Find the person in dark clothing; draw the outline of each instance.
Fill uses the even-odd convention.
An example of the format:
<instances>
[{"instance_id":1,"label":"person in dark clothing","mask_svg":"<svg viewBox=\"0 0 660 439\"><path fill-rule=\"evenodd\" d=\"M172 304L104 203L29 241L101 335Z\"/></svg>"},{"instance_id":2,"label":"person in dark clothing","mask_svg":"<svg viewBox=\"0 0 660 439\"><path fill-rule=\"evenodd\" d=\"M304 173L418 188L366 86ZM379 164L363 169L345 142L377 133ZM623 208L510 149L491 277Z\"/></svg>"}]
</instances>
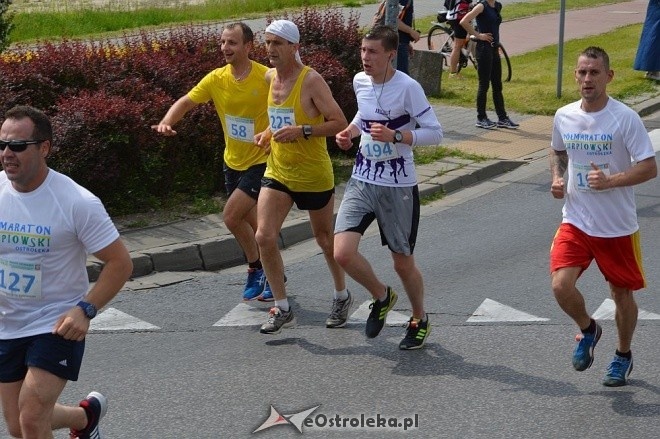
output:
<instances>
[{"instance_id":1,"label":"person in dark clothing","mask_svg":"<svg viewBox=\"0 0 660 439\"><path fill-rule=\"evenodd\" d=\"M476 57L477 57L479 85L477 95L477 127L487 129L501 128L516 129L520 126L511 120L506 113L504 102L502 80L502 68L499 53L500 34L499 30L502 19L501 14L502 4L495 0L481 0L470 12L461 19L460 23L469 35L473 35L477 40ZM498 118L498 122L494 122L489 119L486 112L487 91L492 84L493 101ZM478 32L471 23L476 19Z\"/></svg>"}]
</instances>

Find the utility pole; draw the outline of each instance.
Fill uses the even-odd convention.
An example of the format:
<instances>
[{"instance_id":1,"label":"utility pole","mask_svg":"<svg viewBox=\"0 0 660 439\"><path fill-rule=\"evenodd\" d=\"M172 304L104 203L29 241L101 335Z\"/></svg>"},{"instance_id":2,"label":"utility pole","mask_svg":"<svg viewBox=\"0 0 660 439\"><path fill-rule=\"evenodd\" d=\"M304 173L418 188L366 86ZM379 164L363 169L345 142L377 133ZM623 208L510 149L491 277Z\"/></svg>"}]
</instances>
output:
<instances>
[{"instance_id":1,"label":"utility pole","mask_svg":"<svg viewBox=\"0 0 660 439\"><path fill-rule=\"evenodd\" d=\"M386 9L385 20L385 24L393 29L398 32L398 25L397 20L399 12L399 4L398 0L387 0ZM393 66L396 70L397 66L397 59L395 56L392 61Z\"/></svg>"}]
</instances>

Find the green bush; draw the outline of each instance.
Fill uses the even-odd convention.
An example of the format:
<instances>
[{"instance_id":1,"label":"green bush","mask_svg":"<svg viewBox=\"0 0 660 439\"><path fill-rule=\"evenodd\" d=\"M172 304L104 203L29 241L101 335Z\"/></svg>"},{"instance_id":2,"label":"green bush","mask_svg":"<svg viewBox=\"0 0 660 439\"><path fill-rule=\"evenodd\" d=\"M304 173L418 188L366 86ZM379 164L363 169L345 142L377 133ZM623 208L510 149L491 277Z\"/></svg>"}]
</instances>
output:
<instances>
[{"instance_id":1,"label":"green bush","mask_svg":"<svg viewBox=\"0 0 660 439\"><path fill-rule=\"evenodd\" d=\"M12 30L13 26L12 21L14 14L8 13L8 9L12 2L11 0L0 0L0 54L9 46L9 35Z\"/></svg>"}]
</instances>

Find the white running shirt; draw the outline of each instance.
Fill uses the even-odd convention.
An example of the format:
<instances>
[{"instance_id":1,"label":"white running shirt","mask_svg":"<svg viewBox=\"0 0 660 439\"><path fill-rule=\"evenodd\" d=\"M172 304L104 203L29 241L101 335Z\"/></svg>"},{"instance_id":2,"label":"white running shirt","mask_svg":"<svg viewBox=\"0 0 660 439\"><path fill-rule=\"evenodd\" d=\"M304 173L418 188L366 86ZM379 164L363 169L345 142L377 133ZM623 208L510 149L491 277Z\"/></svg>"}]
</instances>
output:
<instances>
[{"instance_id":1,"label":"white running shirt","mask_svg":"<svg viewBox=\"0 0 660 439\"><path fill-rule=\"evenodd\" d=\"M637 217L633 186L619 187L601 191L591 190L586 181L587 174L591 168L590 162L596 163L607 175L623 172L632 166L632 161L638 162L655 156L651 141L640 117L631 109L624 104L610 97L605 108L598 112L585 112L580 108L581 100L558 109L555 115L551 147L558 151L568 151L568 179L563 210L563 222L572 224L590 236L599 237L617 237L629 235L638 230Z\"/></svg>"},{"instance_id":2,"label":"white running shirt","mask_svg":"<svg viewBox=\"0 0 660 439\"><path fill-rule=\"evenodd\" d=\"M404 73L397 71L390 80L382 84L373 83L371 77L362 72L355 75L353 85L357 99L358 111L351 124L361 129L361 140L353 170L352 178L378 185L396 187L407 187L416 185L417 181L413 158L412 147L420 145L439 145L442 139L442 128L419 83ZM369 135L371 122L378 122L392 129L411 130L413 134L413 145L401 143L377 142L372 140Z\"/></svg>"},{"instance_id":3,"label":"white running shirt","mask_svg":"<svg viewBox=\"0 0 660 439\"><path fill-rule=\"evenodd\" d=\"M36 190L26 193L17 192L7 178L5 172L0 172L0 269L0 339L13 339L51 332L58 318L74 306L88 291L89 285L86 264L87 254L102 250L118 238L119 234L98 198L66 176L50 169L44 182Z\"/></svg>"}]
</instances>

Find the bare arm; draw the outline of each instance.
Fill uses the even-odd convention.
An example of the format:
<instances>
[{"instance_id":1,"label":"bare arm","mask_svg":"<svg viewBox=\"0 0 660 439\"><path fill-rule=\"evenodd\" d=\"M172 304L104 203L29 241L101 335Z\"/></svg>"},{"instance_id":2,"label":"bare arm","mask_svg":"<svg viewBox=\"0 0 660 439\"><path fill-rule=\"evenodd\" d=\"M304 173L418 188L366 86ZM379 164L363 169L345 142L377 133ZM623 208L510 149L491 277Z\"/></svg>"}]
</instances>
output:
<instances>
[{"instance_id":1,"label":"bare arm","mask_svg":"<svg viewBox=\"0 0 660 439\"><path fill-rule=\"evenodd\" d=\"M481 33L477 32L472 24L473 20L484 10L484 6L481 4L477 4L471 11L462 18L459 24L467 31L468 35L472 35L478 40L492 42L493 38L491 33Z\"/></svg>"},{"instance_id":2,"label":"bare arm","mask_svg":"<svg viewBox=\"0 0 660 439\"><path fill-rule=\"evenodd\" d=\"M177 100L170 108L158 125L153 125L150 127L159 133L168 136L172 136L178 134L171 128L184 117L187 112L194 108L197 104L190 99L187 95L185 95Z\"/></svg>"},{"instance_id":3,"label":"bare arm","mask_svg":"<svg viewBox=\"0 0 660 439\"><path fill-rule=\"evenodd\" d=\"M94 254L104 265L98 279L83 300L92 304L99 310L112 300L121 289L132 273L133 264L128 251L122 241L120 237L105 248ZM89 328L90 322L80 307L76 306L57 320L52 332L67 339L80 341L84 339Z\"/></svg>"},{"instance_id":4,"label":"bare arm","mask_svg":"<svg viewBox=\"0 0 660 439\"><path fill-rule=\"evenodd\" d=\"M325 137L334 136L342 130L347 127L348 123L341 109L335 100L328 85L323 78L318 72L312 70L305 76L302 88L301 104L305 114L312 118L321 114L324 118L324 122L311 126L312 130L311 137ZM304 137L302 124L295 126L285 126L277 130L273 135L273 139L278 142L289 142Z\"/></svg>"},{"instance_id":5,"label":"bare arm","mask_svg":"<svg viewBox=\"0 0 660 439\"><path fill-rule=\"evenodd\" d=\"M568 155L566 151L558 151L553 149L550 153L550 169L552 177L551 192L554 198L560 199L564 197L565 189L565 184L564 175L568 167Z\"/></svg>"},{"instance_id":6,"label":"bare arm","mask_svg":"<svg viewBox=\"0 0 660 439\"><path fill-rule=\"evenodd\" d=\"M401 19L397 19L397 29L402 32L407 33L410 35L414 42L420 41L419 40L421 36L422 35L418 31L404 23Z\"/></svg>"},{"instance_id":7,"label":"bare arm","mask_svg":"<svg viewBox=\"0 0 660 439\"><path fill-rule=\"evenodd\" d=\"M625 171L608 176L591 161L592 170L588 172L587 180L590 187L597 190L607 189L616 187L631 186L637 185L656 177L657 175L657 167L655 157L650 157L637 163Z\"/></svg>"}]
</instances>

